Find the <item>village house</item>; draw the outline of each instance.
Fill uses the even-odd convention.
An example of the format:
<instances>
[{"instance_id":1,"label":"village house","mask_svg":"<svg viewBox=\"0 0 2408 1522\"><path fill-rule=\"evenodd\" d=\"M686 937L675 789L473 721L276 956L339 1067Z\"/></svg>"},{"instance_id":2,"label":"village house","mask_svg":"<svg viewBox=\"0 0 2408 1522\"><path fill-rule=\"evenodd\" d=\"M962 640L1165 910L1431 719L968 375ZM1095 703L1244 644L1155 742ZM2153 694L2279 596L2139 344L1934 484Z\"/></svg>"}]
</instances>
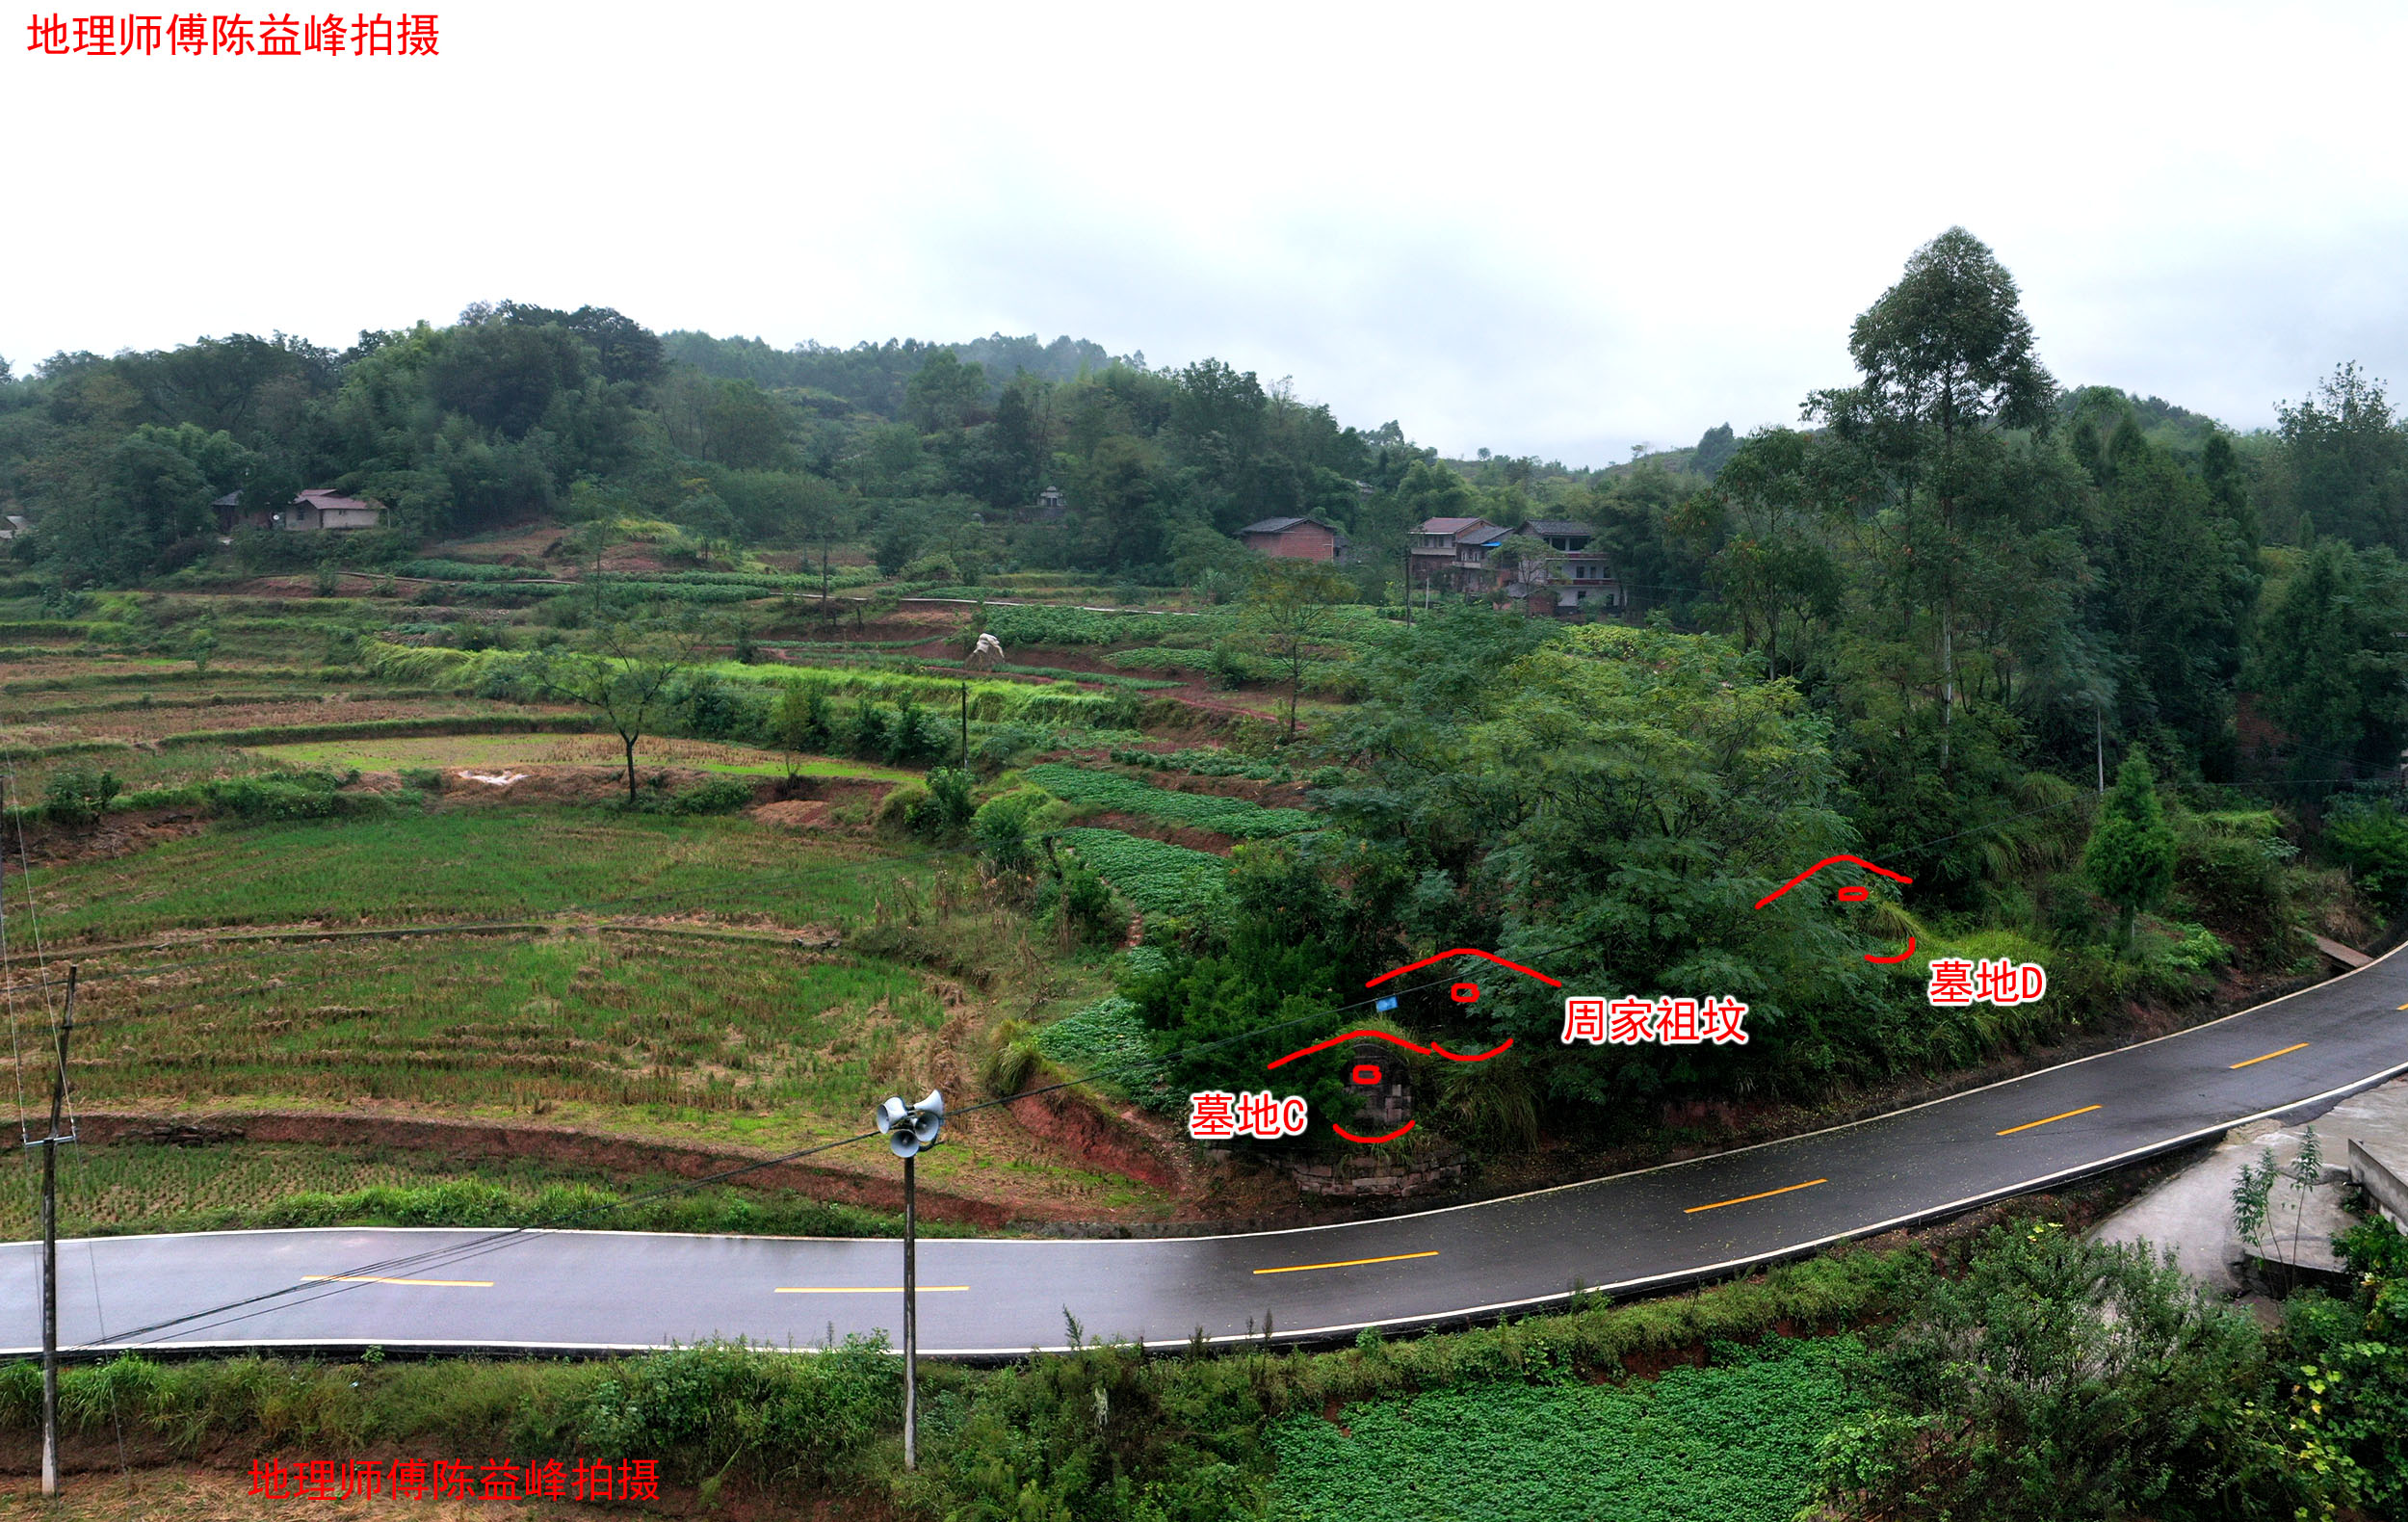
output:
<instances>
[{"instance_id":1,"label":"village house","mask_svg":"<svg viewBox=\"0 0 2408 1522\"><path fill-rule=\"evenodd\" d=\"M1592 548L1598 534L1592 525L1571 520L1526 520L1513 530L1479 517L1435 517L1420 523L1409 558L1409 571L1414 587L1468 593L1494 591L1524 601L1552 591L1548 609L1557 617L1578 618L1594 610L1622 607L1623 591L1604 551ZM1552 553L1546 563L1533 565L1509 564L1499 552L1508 538L1517 537L1540 540Z\"/></svg>"},{"instance_id":2,"label":"village house","mask_svg":"<svg viewBox=\"0 0 2408 1522\"><path fill-rule=\"evenodd\" d=\"M1495 570L1489 558L1510 532L1504 527L1479 517L1432 517L1420 523L1408 560L1411 586L1466 592L1487 590L1494 582Z\"/></svg>"},{"instance_id":3,"label":"village house","mask_svg":"<svg viewBox=\"0 0 2408 1522\"><path fill-rule=\"evenodd\" d=\"M1348 546L1347 537L1331 525L1312 517L1284 516L1264 519L1241 529L1239 538L1248 548L1269 557L1333 562L1344 560Z\"/></svg>"},{"instance_id":4,"label":"village house","mask_svg":"<svg viewBox=\"0 0 2408 1522\"><path fill-rule=\"evenodd\" d=\"M239 528L260 528L290 531L370 529L378 527L385 507L373 501L342 496L329 488L303 489L283 511L245 508L241 492L228 493L213 502L222 530L229 533Z\"/></svg>"},{"instance_id":5,"label":"village house","mask_svg":"<svg viewBox=\"0 0 2408 1522\"><path fill-rule=\"evenodd\" d=\"M1543 541L1554 553L1552 564L1537 567L1530 583L1555 589L1553 611L1557 617L1580 617L1588 607L1618 608L1624 604L1623 590L1603 551L1590 548L1598 534L1591 524L1571 520L1528 520L1517 531L1519 535Z\"/></svg>"}]
</instances>

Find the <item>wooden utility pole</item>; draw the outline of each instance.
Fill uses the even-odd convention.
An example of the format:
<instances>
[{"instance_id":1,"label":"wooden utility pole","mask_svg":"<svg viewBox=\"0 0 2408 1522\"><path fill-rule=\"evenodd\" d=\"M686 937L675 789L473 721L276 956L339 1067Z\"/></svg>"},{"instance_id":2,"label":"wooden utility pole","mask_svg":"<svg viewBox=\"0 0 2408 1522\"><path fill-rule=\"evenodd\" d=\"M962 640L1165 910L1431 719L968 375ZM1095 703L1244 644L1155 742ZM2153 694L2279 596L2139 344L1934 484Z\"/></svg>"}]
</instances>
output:
<instances>
[{"instance_id":1,"label":"wooden utility pole","mask_svg":"<svg viewBox=\"0 0 2408 1522\"><path fill-rule=\"evenodd\" d=\"M42 1245L41 1273L43 1439L42 1448L42 1494L55 1497L58 1491L57 1257L56 1161L59 1144L72 1139L62 1132L68 1046L72 1029L78 972L74 965L68 966L65 1010L56 1035L56 1061L48 1133L39 1143L43 1151L41 1213Z\"/></svg>"}]
</instances>

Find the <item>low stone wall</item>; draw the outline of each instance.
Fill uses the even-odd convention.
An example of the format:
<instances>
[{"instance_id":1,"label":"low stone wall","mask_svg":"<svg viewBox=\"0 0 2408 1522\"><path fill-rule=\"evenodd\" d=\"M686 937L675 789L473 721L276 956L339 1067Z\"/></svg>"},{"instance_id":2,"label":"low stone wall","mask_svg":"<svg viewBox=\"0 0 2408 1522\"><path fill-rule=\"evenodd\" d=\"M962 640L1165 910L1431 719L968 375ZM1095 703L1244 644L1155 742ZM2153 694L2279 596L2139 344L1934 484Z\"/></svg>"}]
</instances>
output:
<instances>
[{"instance_id":1,"label":"low stone wall","mask_svg":"<svg viewBox=\"0 0 2408 1522\"><path fill-rule=\"evenodd\" d=\"M1290 1166L1301 1193L1326 1196L1404 1196L1444 1192L1462 1186L1467 1164L1462 1150L1445 1142L1428 1142L1400 1157L1368 1147L1331 1161L1306 1161Z\"/></svg>"}]
</instances>

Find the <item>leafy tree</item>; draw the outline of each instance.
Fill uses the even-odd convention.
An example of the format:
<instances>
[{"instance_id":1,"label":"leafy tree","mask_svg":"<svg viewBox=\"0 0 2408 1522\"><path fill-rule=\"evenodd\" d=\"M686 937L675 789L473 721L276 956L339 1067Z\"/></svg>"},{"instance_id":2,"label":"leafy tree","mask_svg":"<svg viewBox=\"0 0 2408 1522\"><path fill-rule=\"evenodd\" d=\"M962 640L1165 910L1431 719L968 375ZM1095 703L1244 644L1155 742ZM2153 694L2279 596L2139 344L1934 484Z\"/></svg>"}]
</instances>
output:
<instances>
[{"instance_id":1,"label":"leafy tree","mask_svg":"<svg viewBox=\"0 0 2408 1522\"><path fill-rule=\"evenodd\" d=\"M772 712L772 728L773 740L785 759L787 779L791 784L798 775L802 756L830 749L836 738L836 722L826 681L815 679L790 684L781 693Z\"/></svg>"},{"instance_id":2,"label":"leafy tree","mask_svg":"<svg viewBox=\"0 0 2408 1522\"><path fill-rule=\"evenodd\" d=\"M915 423L925 432L958 429L967 425L986 395L986 381L983 370L977 363L963 364L951 349L940 348L932 351L907 384L906 395Z\"/></svg>"},{"instance_id":3,"label":"leafy tree","mask_svg":"<svg viewBox=\"0 0 2408 1522\"><path fill-rule=\"evenodd\" d=\"M1263 563L1245 595L1241 617L1252 645L1285 672L1289 687L1286 708L1287 738L1296 738L1301 681L1317 646L1329 639L1338 626L1337 606L1354 600L1354 586L1327 563L1276 557Z\"/></svg>"},{"instance_id":4,"label":"leafy tree","mask_svg":"<svg viewBox=\"0 0 2408 1522\"><path fill-rule=\"evenodd\" d=\"M581 385L587 372L587 351L570 335L556 328L481 321L447 330L428 377L432 397L441 407L458 412L510 439L522 436L541 421L557 397Z\"/></svg>"},{"instance_id":5,"label":"leafy tree","mask_svg":"<svg viewBox=\"0 0 2408 1522\"><path fill-rule=\"evenodd\" d=\"M73 827L84 828L95 825L122 790L122 782L111 772L70 765L54 772L44 784L43 816Z\"/></svg>"},{"instance_id":6,"label":"leafy tree","mask_svg":"<svg viewBox=\"0 0 2408 1522\"><path fill-rule=\"evenodd\" d=\"M680 703L680 679L696 662L701 644L694 631L666 628L627 617L622 611L608 609L592 622L582 649L542 659L535 673L537 685L549 695L595 710L622 743L628 806L639 802L635 754L638 744L645 735L656 733Z\"/></svg>"},{"instance_id":7,"label":"leafy tree","mask_svg":"<svg viewBox=\"0 0 2408 1522\"><path fill-rule=\"evenodd\" d=\"M1792 1086L1896 1061L1924 1038L1883 998L1884 975L1861 959L1867 946L1843 923L1789 895L1760 912L1754 905L1801 864L1853 846L1826 732L1791 683L1766 681L1761 666L1721 638L1592 624L1574 629L1461 608L1424 621L1364 665L1371 695L1338 742L1367 768L1367 781L1327 792L1332 810L1388 864L1366 878L1396 882L1397 953L1473 944L1543 968L1571 986L1615 996L1723 992L1749 1003L1747 1046L1716 1049L1710 1064L1682 1047L1569 1048L1560 1043L1561 999L1517 979L1482 980L1483 996L1448 1035L1479 1050L1510 1037L1532 1057L1535 1083L1587 1114L1627 1115L1638 1098L1707 1088Z\"/></svg>"},{"instance_id":8,"label":"leafy tree","mask_svg":"<svg viewBox=\"0 0 2408 1522\"><path fill-rule=\"evenodd\" d=\"M1883 1332L1860 1378L1873 1409L1824 1439L1814 1483L1820 1514L1850 1517L1930 1516L1976 1522L2146 1517L2176 1519L2284 1515L2323 1489L2313 1474L2291 1472L2279 1417L2255 1399L2264 1368L2263 1334L2246 1311L2220 1303L2168 1263L2153 1262L2144 1246L2090 1243L2053 1224L2026 1222L1991 1230L1961 1278L1927 1280L1905 1316Z\"/></svg>"},{"instance_id":9,"label":"leafy tree","mask_svg":"<svg viewBox=\"0 0 2408 1522\"><path fill-rule=\"evenodd\" d=\"M1001 793L980 805L971 818L970 832L992 873L1000 876L1029 872L1036 862L1036 838L1063 816L1057 799L1040 787L1029 783Z\"/></svg>"},{"instance_id":10,"label":"leafy tree","mask_svg":"<svg viewBox=\"0 0 2408 1522\"><path fill-rule=\"evenodd\" d=\"M2367 375L2354 362L2339 365L2308 400L2279 408L2279 428L2293 532L2304 544L2316 535L2333 535L2362 549L2383 544L2408 554L2408 433L2395 421L2382 381Z\"/></svg>"},{"instance_id":11,"label":"leafy tree","mask_svg":"<svg viewBox=\"0 0 2408 1522\"><path fill-rule=\"evenodd\" d=\"M2408 815L2402 814L2395 795L2345 796L2334 800L2325 815L2324 838L2348 867L2360 890L2393 912L2408 904Z\"/></svg>"},{"instance_id":12,"label":"leafy tree","mask_svg":"<svg viewBox=\"0 0 2408 1522\"><path fill-rule=\"evenodd\" d=\"M1023 509L1035 500L1051 457L1052 425L1044 407L1044 393L1041 383L1023 374L1003 389L988 428L984 449L972 468L971 490L1000 512Z\"/></svg>"},{"instance_id":13,"label":"leafy tree","mask_svg":"<svg viewBox=\"0 0 2408 1522\"><path fill-rule=\"evenodd\" d=\"M1714 479L1738 450L1739 443L1731 425L1727 422L1705 431L1695 447L1689 467L1693 473Z\"/></svg>"},{"instance_id":14,"label":"leafy tree","mask_svg":"<svg viewBox=\"0 0 2408 1522\"><path fill-rule=\"evenodd\" d=\"M2072 441L2098 488L2104 532L2097 545L2096 618L2108 636L2109 665L2127 729L2140 732L2160 724L2176 733L2195 753L2221 749L2231 725L2230 692L2241 661L2241 635L2258 590L2254 545L2203 482L2179 464L2168 450L2147 441L2128 402L2110 392L2106 415L2077 423Z\"/></svg>"},{"instance_id":15,"label":"leafy tree","mask_svg":"<svg viewBox=\"0 0 2408 1522\"><path fill-rule=\"evenodd\" d=\"M1118 434L1102 438L1088 456L1072 468L1064 485L1082 548L1076 555L1080 564L1116 570L1154 563L1160 556L1165 525L1157 491L1158 452L1141 439Z\"/></svg>"},{"instance_id":16,"label":"leafy tree","mask_svg":"<svg viewBox=\"0 0 2408 1522\"><path fill-rule=\"evenodd\" d=\"M1770 670L1799 670L1822 644L1842 613L1847 580L1825 520L1830 515L1819 493L1811 439L1788 429L1767 429L1752 434L1729 453L1712 488L1694 494L1670 516L1669 527L1707 555L1706 580L1713 586L1743 650L1762 648Z\"/></svg>"},{"instance_id":17,"label":"leafy tree","mask_svg":"<svg viewBox=\"0 0 2408 1522\"><path fill-rule=\"evenodd\" d=\"M2264 601L2243 684L2256 697L2259 708L2283 733L2297 776L2328 776L2363 769L2390 769L2408 737L2408 647L2395 635L2408 625L2408 575L2387 546L2359 552L2330 538L2301 556Z\"/></svg>"},{"instance_id":18,"label":"leafy tree","mask_svg":"<svg viewBox=\"0 0 2408 1522\"><path fill-rule=\"evenodd\" d=\"M1509 593L1518 586L1523 614L1528 617L1532 604L1544 602L1552 610L1555 579L1562 564L1562 556L1542 538L1519 534L1506 536L1495 552L1499 562L1509 573L1505 590Z\"/></svg>"},{"instance_id":19,"label":"leafy tree","mask_svg":"<svg viewBox=\"0 0 2408 1522\"><path fill-rule=\"evenodd\" d=\"M2408 1238L2376 1214L2341 1235L2335 1242L2355 1281L2346 1299L2332 1298L2315 1289L2292 1295L2284 1305L2285 1362L2281 1371L2290 1393L2292 1418L2303 1437L2293 1467L2308 1473L2337 1477L2343 1498L2378 1518L2408 1516Z\"/></svg>"},{"instance_id":20,"label":"leafy tree","mask_svg":"<svg viewBox=\"0 0 2408 1522\"><path fill-rule=\"evenodd\" d=\"M1901 608L1920 611L1924 629L1899 632L1928 642L1936 658L1942 737L1939 767L1949 770L1949 733L1961 697L1958 648L1966 605L1983 582L2004 586L2011 576L1986 575L1990 555L2022 536L2009 507L2019 500L1999 431L2046 428L2055 397L2055 382L2035 356L2033 335L2013 278L1986 247L1961 227L1952 227L1916 252L1900 280L1855 321L1848 345L1861 376L1854 387L1817 393L1808 403L1842 437L1861 446L1887 478L1895 520L1890 530L1890 577Z\"/></svg>"},{"instance_id":21,"label":"leafy tree","mask_svg":"<svg viewBox=\"0 0 2408 1522\"><path fill-rule=\"evenodd\" d=\"M2083 853L2083 867L2094 891L2119 910L2117 943L2119 950L2129 950L2136 912L2159 903L2171 885L2177 852L2174 832L2165 821L2152 768L2140 747L2129 750L2102 805L2101 818Z\"/></svg>"},{"instance_id":22,"label":"leafy tree","mask_svg":"<svg viewBox=\"0 0 2408 1522\"><path fill-rule=\"evenodd\" d=\"M785 410L747 380L722 380L716 383L699 410L701 459L740 470L773 470L788 463L790 455Z\"/></svg>"},{"instance_id":23,"label":"leafy tree","mask_svg":"<svg viewBox=\"0 0 2408 1522\"><path fill-rule=\"evenodd\" d=\"M606 380L641 386L659 379L666 369L662 340L641 325L612 308L588 305L571 312L505 301L495 310L503 320L525 326L554 326L574 334L591 349L598 368Z\"/></svg>"}]
</instances>

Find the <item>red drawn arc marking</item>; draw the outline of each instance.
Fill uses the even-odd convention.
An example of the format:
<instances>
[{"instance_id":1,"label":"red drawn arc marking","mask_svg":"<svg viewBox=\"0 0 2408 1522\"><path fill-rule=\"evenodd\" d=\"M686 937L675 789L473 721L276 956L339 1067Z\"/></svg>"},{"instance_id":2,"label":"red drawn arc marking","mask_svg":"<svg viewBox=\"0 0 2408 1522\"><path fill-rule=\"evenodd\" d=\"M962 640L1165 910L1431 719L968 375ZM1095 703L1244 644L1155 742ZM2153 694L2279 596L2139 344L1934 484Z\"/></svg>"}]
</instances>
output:
<instances>
[{"instance_id":1,"label":"red drawn arc marking","mask_svg":"<svg viewBox=\"0 0 2408 1522\"><path fill-rule=\"evenodd\" d=\"M1299 1050L1267 1063L1267 1069L1273 1069L1295 1060L1359 1037L1375 1037L1424 1055L1432 1055L1462 1063L1477 1063L1495 1056L1512 1046L1512 1037L1487 1052L1469 1056L1453 1053L1441 1047L1420 1045L1386 1032L1365 1029L1340 1035Z\"/></svg>"},{"instance_id":2,"label":"red drawn arc marking","mask_svg":"<svg viewBox=\"0 0 2408 1522\"><path fill-rule=\"evenodd\" d=\"M1868 962L1880 963L1901 963L1913 956L1915 945L1915 939L1911 934L1905 951L1896 956L1881 957L1864 953L1864 958Z\"/></svg>"},{"instance_id":3,"label":"red drawn arc marking","mask_svg":"<svg viewBox=\"0 0 2408 1522\"><path fill-rule=\"evenodd\" d=\"M1381 1136L1369 1138L1356 1136L1332 1122L1332 1130L1345 1139L1360 1143L1372 1144L1395 1140L1412 1130L1417 1121L1408 1120L1400 1128Z\"/></svg>"},{"instance_id":4,"label":"red drawn arc marking","mask_svg":"<svg viewBox=\"0 0 2408 1522\"><path fill-rule=\"evenodd\" d=\"M1850 862L1903 883L1911 883L1914 879L1851 854L1838 854L1824 858L1790 879L1772 893L1758 901L1753 907L1760 909L1824 867L1837 862Z\"/></svg>"},{"instance_id":5,"label":"red drawn arc marking","mask_svg":"<svg viewBox=\"0 0 2408 1522\"><path fill-rule=\"evenodd\" d=\"M1469 955L1478 957L1525 974L1555 987L1564 986L1560 982L1521 964L1506 959L1485 951L1470 948L1456 948L1421 959L1366 982L1365 987L1374 986L1400 975L1456 956Z\"/></svg>"}]
</instances>

